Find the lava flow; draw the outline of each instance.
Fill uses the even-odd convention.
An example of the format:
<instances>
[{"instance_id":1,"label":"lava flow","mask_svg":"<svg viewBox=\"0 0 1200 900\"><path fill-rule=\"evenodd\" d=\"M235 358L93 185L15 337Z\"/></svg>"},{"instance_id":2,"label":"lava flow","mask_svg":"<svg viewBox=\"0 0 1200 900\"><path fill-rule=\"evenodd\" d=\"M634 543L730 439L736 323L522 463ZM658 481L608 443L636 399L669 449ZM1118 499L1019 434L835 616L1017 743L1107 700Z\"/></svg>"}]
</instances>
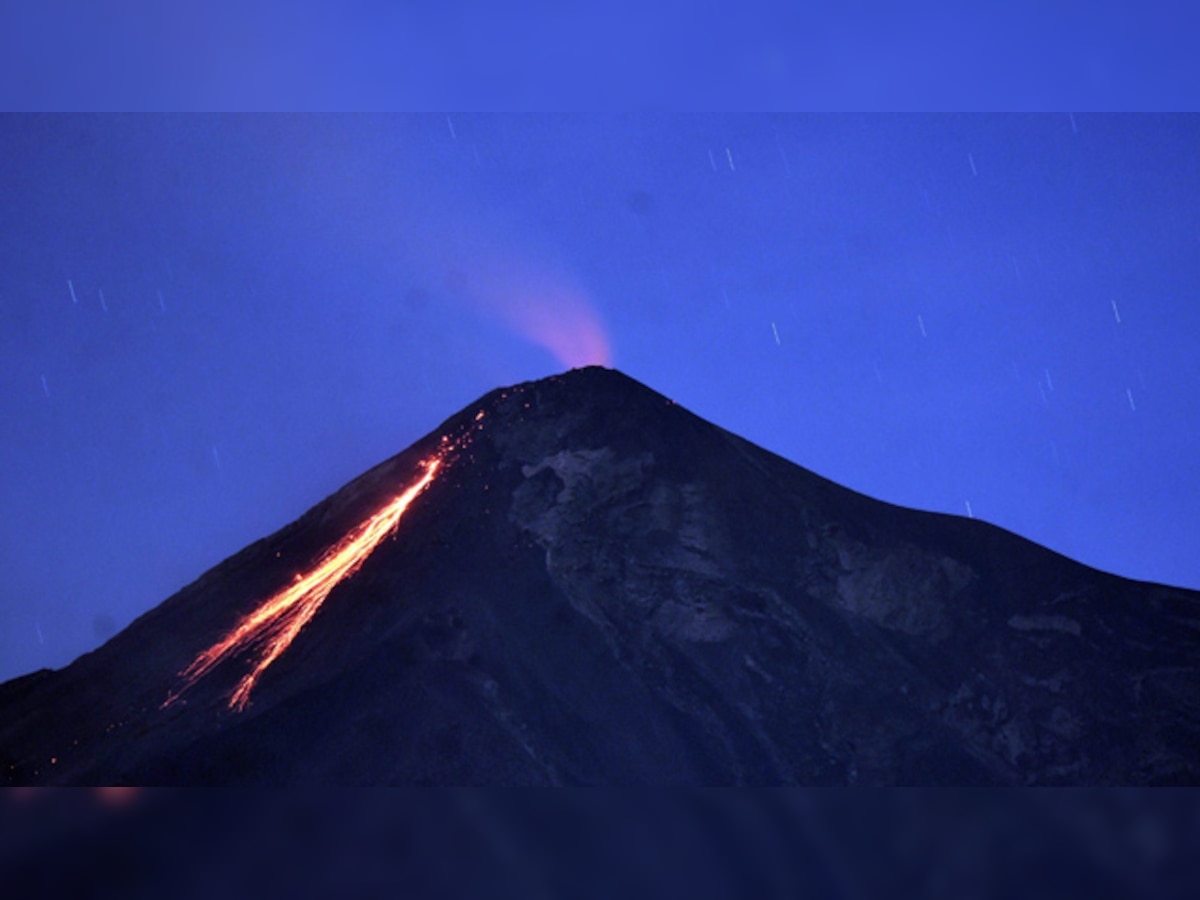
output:
<instances>
[{"instance_id":1,"label":"lava flow","mask_svg":"<svg viewBox=\"0 0 1200 900\"><path fill-rule=\"evenodd\" d=\"M247 615L221 640L203 652L180 674L183 684L162 703L162 709L176 701L180 695L231 655L250 650L254 660L251 670L241 679L229 700L229 707L241 712L248 704L250 693L263 671L286 650L296 636L312 618L334 587L344 579L354 574L383 539L394 530L411 503L433 480L452 446L445 441L438 454L422 463L424 472L421 478L327 551L309 572L297 575L294 582L276 593Z\"/></svg>"}]
</instances>

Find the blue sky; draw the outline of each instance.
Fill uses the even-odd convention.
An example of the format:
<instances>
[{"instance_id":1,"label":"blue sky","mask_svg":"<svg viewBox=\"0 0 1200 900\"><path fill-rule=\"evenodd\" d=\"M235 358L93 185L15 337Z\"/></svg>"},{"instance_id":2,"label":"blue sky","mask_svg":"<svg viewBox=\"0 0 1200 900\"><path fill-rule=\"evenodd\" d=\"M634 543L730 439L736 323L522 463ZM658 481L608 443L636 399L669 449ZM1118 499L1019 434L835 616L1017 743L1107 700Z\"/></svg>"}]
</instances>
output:
<instances>
[{"instance_id":1,"label":"blue sky","mask_svg":"<svg viewBox=\"0 0 1200 900\"><path fill-rule=\"evenodd\" d=\"M0 527L0 678L68 662L235 551L281 526L373 464L396 453L483 392L607 354L616 366L703 416L820 474L878 499L991 521L1090 565L1130 577L1200 588L1200 481L1193 472L1200 436L1200 118L1173 114L865 115L667 114L547 115L426 113L398 115L0 116L0 500L6 512Z\"/></svg>"}]
</instances>

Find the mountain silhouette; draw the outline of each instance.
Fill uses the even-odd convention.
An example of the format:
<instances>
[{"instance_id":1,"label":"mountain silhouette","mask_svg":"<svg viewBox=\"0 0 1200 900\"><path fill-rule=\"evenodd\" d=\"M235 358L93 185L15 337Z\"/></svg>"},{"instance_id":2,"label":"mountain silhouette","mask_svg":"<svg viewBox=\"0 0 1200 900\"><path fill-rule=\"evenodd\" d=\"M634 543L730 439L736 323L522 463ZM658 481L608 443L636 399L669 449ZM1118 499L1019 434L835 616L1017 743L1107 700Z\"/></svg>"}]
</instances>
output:
<instances>
[{"instance_id":1,"label":"mountain silhouette","mask_svg":"<svg viewBox=\"0 0 1200 900\"><path fill-rule=\"evenodd\" d=\"M1103 574L982 521L901 508L852 492L707 422L616 370L591 367L489 393L408 449L364 474L276 533L245 548L62 670L41 670L0 685L0 781L9 784L764 784L1197 784L1200 780L1200 593Z\"/></svg>"}]
</instances>

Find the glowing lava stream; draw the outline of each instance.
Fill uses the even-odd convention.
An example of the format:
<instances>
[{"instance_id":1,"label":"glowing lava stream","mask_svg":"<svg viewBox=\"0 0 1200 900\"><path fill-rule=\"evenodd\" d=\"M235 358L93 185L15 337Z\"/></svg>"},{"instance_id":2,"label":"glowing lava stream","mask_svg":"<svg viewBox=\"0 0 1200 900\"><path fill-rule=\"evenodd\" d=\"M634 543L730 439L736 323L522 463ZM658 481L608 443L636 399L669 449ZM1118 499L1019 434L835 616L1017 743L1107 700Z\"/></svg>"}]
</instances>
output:
<instances>
[{"instance_id":1,"label":"glowing lava stream","mask_svg":"<svg viewBox=\"0 0 1200 900\"><path fill-rule=\"evenodd\" d=\"M443 453L424 462L425 472L419 480L335 544L306 575L297 575L295 581L272 596L245 617L221 640L200 654L180 675L184 683L167 698L161 708L171 705L180 695L232 654L252 648L256 659L250 672L242 678L230 698L229 707L241 711L248 704L250 693L263 671L284 652L296 636L310 620L336 585L356 572L381 541L393 531L413 500L431 483L443 462Z\"/></svg>"}]
</instances>

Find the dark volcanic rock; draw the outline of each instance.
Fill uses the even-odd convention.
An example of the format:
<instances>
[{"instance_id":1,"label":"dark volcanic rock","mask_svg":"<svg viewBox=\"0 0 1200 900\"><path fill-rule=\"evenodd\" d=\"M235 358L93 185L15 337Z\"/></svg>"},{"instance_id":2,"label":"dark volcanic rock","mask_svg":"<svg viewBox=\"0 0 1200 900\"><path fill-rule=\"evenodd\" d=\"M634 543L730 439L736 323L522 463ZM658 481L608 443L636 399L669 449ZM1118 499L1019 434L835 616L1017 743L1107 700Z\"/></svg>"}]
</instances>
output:
<instances>
[{"instance_id":1,"label":"dark volcanic rock","mask_svg":"<svg viewBox=\"0 0 1200 900\"><path fill-rule=\"evenodd\" d=\"M984 522L902 509L851 492L713 426L618 372L592 367L489 394L408 450L364 475L276 534L245 549L62 671L34 673L0 686L0 770L8 783L799 784L1194 784L1200 781L1200 594L1099 573ZM183 668L279 586L407 485L444 435L472 435L359 572L338 587L288 650L266 671L243 713L226 706L247 661L225 662L171 706L160 708Z\"/></svg>"}]
</instances>

